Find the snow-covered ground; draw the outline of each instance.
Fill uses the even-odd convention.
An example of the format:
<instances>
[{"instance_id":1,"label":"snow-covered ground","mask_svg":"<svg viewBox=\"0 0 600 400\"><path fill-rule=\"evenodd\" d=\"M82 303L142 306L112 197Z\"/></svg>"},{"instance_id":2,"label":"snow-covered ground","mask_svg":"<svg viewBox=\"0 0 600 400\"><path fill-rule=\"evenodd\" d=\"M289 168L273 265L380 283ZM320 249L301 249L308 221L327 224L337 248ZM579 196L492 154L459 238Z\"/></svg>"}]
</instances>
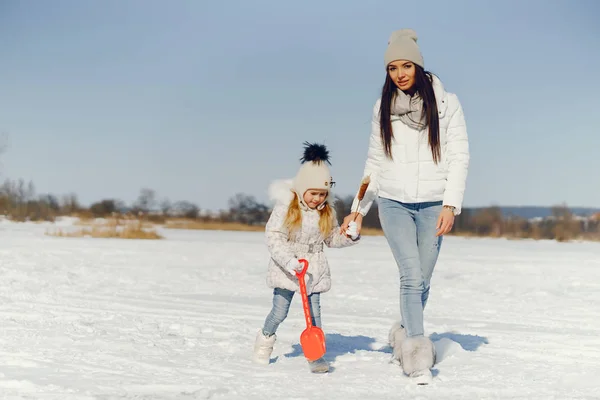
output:
<instances>
[{"instance_id":1,"label":"snow-covered ground","mask_svg":"<svg viewBox=\"0 0 600 400\"><path fill-rule=\"evenodd\" d=\"M156 241L51 237L43 235L49 225L1 223L0 228L0 398L57 399L394 399L600 399L600 244L446 238L432 284L432 290L426 313L426 330L435 342L439 357L432 386L414 386L390 360L390 350L386 342L389 327L398 315L398 273L383 237L365 237L360 245L350 249L328 250L333 276L333 289L322 297L323 320L332 372L324 375L310 374L298 342L304 323L300 298L295 299L289 317L280 328L272 362L268 367L251 363L253 341L270 308L271 292L264 284L268 256L261 233L161 230L167 239Z\"/></svg>"}]
</instances>

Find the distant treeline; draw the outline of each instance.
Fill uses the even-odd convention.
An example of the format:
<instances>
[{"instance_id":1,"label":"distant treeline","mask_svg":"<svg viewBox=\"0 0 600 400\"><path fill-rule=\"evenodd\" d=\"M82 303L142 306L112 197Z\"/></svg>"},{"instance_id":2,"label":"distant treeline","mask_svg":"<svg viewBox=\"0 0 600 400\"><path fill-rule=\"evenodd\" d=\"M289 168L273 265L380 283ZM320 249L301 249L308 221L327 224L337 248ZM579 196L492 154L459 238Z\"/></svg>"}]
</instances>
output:
<instances>
[{"instance_id":1,"label":"distant treeline","mask_svg":"<svg viewBox=\"0 0 600 400\"><path fill-rule=\"evenodd\" d=\"M544 217L524 218L504 211L502 207L495 206L487 207L479 207L474 209L463 208L461 213L456 217L452 234L471 236L521 238L546 239L554 239L560 241L567 241L577 239L600 240L600 213L589 215L584 217L576 215L564 203L551 208L548 216ZM378 204L374 203L370 211L364 219L362 226L381 229L377 209ZM336 207L338 214L345 215L349 213L353 198L348 197L344 199L339 199Z\"/></svg>"},{"instance_id":2,"label":"distant treeline","mask_svg":"<svg viewBox=\"0 0 600 400\"><path fill-rule=\"evenodd\" d=\"M0 212L7 218L17 221L52 221L58 216L105 217L117 214L142 216L146 219L159 223L171 218L183 218L200 222L221 223L226 230L226 223L233 223L257 226L264 225L269 217L271 207L258 201L252 196L241 193L234 196L229 200L227 208L218 212L204 212L197 204L185 200L172 202L166 198L159 199L153 189L142 189L136 201L129 205L117 199L108 198L100 200L87 207L81 205L74 194L59 197L49 194L37 195L32 182L6 180L0 188ZM585 216L577 215L566 204L551 207L544 217L527 218L515 215L515 209L495 207L464 208L456 219L452 233L459 235L518 238L551 239L566 241L577 239L592 240L600 240L600 213ZM351 211L352 196L343 198L336 197L335 207L340 221ZM374 203L368 215L364 218L363 227L381 230L376 204Z\"/></svg>"},{"instance_id":3,"label":"distant treeline","mask_svg":"<svg viewBox=\"0 0 600 400\"><path fill-rule=\"evenodd\" d=\"M464 207L461 214L456 217L452 233L457 235L495 237L553 239L560 241L567 241L576 239L595 240L600 240L600 212L583 217L574 214L567 205L563 204L551 208L548 216L543 218L524 218L503 212L502 208L497 206L472 209ZM230 199L228 209L210 216L212 220L223 222L234 222L252 225L263 225L269 217L270 208L266 205L259 202L252 196L238 194ZM339 222L351 212L350 208L354 197L349 196L344 198L336 197L335 206ZM363 220L363 227L382 230L378 216L377 203L375 202Z\"/></svg>"}]
</instances>

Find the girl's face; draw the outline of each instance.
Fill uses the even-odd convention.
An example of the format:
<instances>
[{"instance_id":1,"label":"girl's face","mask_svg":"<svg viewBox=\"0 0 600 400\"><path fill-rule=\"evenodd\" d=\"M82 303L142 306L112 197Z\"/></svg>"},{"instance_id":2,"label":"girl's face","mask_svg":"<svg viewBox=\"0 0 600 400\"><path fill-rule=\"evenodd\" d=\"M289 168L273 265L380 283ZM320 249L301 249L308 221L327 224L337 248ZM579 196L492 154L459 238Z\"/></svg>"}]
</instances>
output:
<instances>
[{"instance_id":1,"label":"girl's face","mask_svg":"<svg viewBox=\"0 0 600 400\"><path fill-rule=\"evenodd\" d=\"M407 91L411 89L415 82L415 77L416 71L415 64L412 62L404 60L397 60L392 62L388 66L388 73L391 79L396 85L399 89L403 91Z\"/></svg>"},{"instance_id":2,"label":"girl's face","mask_svg":"<svg viewBox=\"0 0 600 400\"><path fill-rule=\"evenodd\" d=\"M304 202L309 208L314 209L320 205L326 198L328 192L326 190L314 189L310 189L305 192L303 199Z\"/></svg>"}]
</instances>

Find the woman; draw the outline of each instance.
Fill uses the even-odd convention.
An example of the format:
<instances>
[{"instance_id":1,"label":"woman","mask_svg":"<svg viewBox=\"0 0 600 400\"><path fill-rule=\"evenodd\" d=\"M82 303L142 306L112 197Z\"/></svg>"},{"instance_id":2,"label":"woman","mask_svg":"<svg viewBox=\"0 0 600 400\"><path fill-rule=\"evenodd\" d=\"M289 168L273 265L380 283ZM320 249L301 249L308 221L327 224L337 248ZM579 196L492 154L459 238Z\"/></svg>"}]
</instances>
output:
<instances>
[{"instance_id":1,"label":"woman","mask_svg":"<svg viewBox=\"0 0 600 400\"><path fill-rule=\"evenodd\" d=\"M435 349L430 339L424 336L423 311L428 297L431 277L438 257L443 236L452 229L455 216L460 214L466 182L469 159L469 146L462 107L456 95L445 91L440 79L424 70L423 58L417 43L417 35L413 30L403 29L392 33L384 56L386 76L381 95L374 107L370 140L364 175L372 178L362 202L355 198L352 209L356 211L346 217L341 229L346 230L351 221L356 220L360 232L363 216L367 214L374 199L378 199L379 218L385 235L399 269L401 322L394 324L389 335L394 357L401 363L405 373L426 383L432 378L430 368L435 364Z\"/></svg>"}]
</instances>

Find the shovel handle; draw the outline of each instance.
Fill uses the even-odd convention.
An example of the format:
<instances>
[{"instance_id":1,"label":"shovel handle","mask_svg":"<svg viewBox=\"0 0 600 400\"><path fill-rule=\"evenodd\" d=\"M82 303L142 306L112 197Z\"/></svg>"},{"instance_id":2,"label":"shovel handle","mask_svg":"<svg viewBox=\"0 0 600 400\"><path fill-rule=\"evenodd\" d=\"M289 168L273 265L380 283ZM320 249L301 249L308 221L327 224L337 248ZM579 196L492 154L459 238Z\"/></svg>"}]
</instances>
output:
<instances>
[{"instance_id":1,"label":"shovel handle","mask_svg":"<svg viewBox=\"0 0 600 400\"><path fill-rule=\"evenodd\" d=\"M309 265L307 260L305 259L300 259L298 260L302 265L303 263L303 268L300 272L296 272L296 274L298 278L303 277L306 273Z\"/></svg>"},{"instance_id":2,"label":"shovel handle","mask_svg":"<svg viewBox=\"0 0 600 400\"><path fill-rule=\"evenodd\" d=\"M304 265L302 271L296 273L299 283L300 292L301 294L303 307L307 328L312 328L312 321L308 299L304 277L307 271L309 265L307 259L299 259L298 261Z\"/></svg>"}]
</instances>

